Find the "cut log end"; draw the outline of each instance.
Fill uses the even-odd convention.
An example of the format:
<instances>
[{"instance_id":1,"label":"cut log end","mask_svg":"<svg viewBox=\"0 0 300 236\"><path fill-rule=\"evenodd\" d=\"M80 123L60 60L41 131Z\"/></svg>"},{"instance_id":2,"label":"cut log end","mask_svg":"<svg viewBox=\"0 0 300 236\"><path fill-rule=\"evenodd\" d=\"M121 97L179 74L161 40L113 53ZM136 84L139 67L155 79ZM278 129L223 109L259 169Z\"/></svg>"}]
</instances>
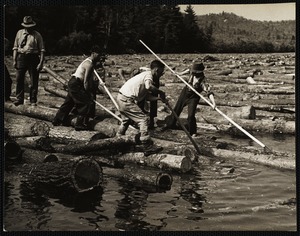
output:
<instances>
[{"instance_id":1,"label":"cut log end","mask_svg":"<svg viewBox=\"0 0 300 236\"><path fill-rule=\"evenodd\" d=\"M156 186L162 189L170 189L172 184L173 180L172 176L167 173L159 173L157 177L156 184Z\"/></svg>"},{"instance_id":2,"label":"cut log end","mask_svg":"<svg viewBox=\"0 0 300 236\"><path fill-rule=\"evenodd\" d=\"M9 141L4 144L5 152L5 157L9 160L16 160L20 159L22 155L22 151L21 148L18 143L17 143L13 141Z\"/></svg>"},{"instance_id":3,"label":"cut log end","mask_svg":"<svg viewBox=\"0 0 300 236\"><path fill-rule=\"evenodd\" d=\"M44 136L48 135L50 130L50 126L46 123L42 121L40 122L36 122L32 127L32 131L34 135L40 136Z\"/></svg>"},{"instance_id":4,"label":"cut log end","mask_svg":"<svg viewBox=\"0 0 300 236\"><path fill-rule=\"evenodd\" d=\"M74 164L72 171L72 176L73 184L77 191L80 192L85 192L90 190L101 185L103 178L102 169L99 165L95 160L87 159L82 159L80 160Z\"/></svg>"},{"instance_id":5,"label":"cut log end","mask_svg":"<svg viewBox=\"0 0 300 236\"><path fill-rule=\"evenodd\" d=\"M190 171L192 168L192 163L190 158L188 157L186 157L182 159L181 164L181 168L180 168L182 173L184 173Z\"/></svg>"}]
</instances>

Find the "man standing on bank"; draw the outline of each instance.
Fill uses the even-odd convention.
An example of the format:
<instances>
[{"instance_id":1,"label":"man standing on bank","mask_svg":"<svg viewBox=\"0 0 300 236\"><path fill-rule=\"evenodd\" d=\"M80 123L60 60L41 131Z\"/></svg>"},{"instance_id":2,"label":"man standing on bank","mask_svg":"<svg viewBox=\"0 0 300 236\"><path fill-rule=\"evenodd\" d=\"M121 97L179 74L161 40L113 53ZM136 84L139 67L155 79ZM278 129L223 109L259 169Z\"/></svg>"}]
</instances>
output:
<instances>
[{"instance_id":1,"label":"man standing on bank","mask_svg":"<svg viewBox=\"0 0 300 236\"><path fill-rule=\"evenodd\" d=\"M127 81L125 83L121 88L117 97L117 102L119 106L119 110L121 114L122 122L117 133L117 136L124 135L129 126L131 122L135 122L138 126L140 131L140 139L141 143L147 143L151 140L148 132L149 118L142 110L137 104L145 99L151 101L155 101L159 100L165 101L165 93L153 85L153 81L159 81L159 78L163 75L164 71L164 64L157 60L153 60L150 65L150 70L142 72L133 77ZM159 94L159 96L153 96L153 94Z\"/></svg>"},{"instance_id":2,"label":"man standing on bank","mask_svg":"<svg viewBox=\"0 0 300 236\"><path fill-rule=\"evenodd\" d=\"M94 101L95 97L94 90L94 70L98 62L100 61L102 53L101 49L97 46L93 46L91 50L91 55L82 62L81 63L76 70L76 71L72 76L68 83L68 93L66 98L64 102L59 109L52 123L54 126L63 125L67 123L67 119L70 112L75 107L77 111L77 118L75 126L75 130L79 131L84 130L88 130L88 124L90 116L91 111L91 107L94 106Z\"/></svg>"},{"instance_id":3,"label":"man standing on bank","mask_svg":"<svg viewBox=\"0 0 300 236\"><path fill-rule=\"evenodd\" d=\"M35 106L37 102L38 87L39 73L43 67L45 49L43 39L40 33L33 29L36 25L31 16L25 16L21 25L25 28L20 30L19 30L16 35L13 48L13 67L17 69L16 78L16 95L17 99L14 103L16 106L24 104L24 85L25 75L27 71L29 72L31 84L30 85L30 103Z\"/></svg>"},{"instance_id":4,"label":"man standing on bank","mask_svg":"<svg viewBox=\"0 0 300 236\"><path fill-rule=\"evenodd\" d=\"M194 138L197 134L197 128L195 115L197 106L199 104L200 98L198 95L187 86L185 86L182 90L180 95L174 108L174 110L178 117L179 117L184 107L188 105L188 131ZM204 92L206 94L212 103L214 110L216 106L213 92L210 91L210 85L206 82L206 78L204 74L204 70L205 68L202 62L193 62L191 69L186 70L178 75L182 75L186 73L190 73L190 76L188 82L198 93ZM173 115L171 115L170 119L167 119L167 124L160 130L163 131L169 129L176 128L176 117Z\"/></svg>"}]
</instances>

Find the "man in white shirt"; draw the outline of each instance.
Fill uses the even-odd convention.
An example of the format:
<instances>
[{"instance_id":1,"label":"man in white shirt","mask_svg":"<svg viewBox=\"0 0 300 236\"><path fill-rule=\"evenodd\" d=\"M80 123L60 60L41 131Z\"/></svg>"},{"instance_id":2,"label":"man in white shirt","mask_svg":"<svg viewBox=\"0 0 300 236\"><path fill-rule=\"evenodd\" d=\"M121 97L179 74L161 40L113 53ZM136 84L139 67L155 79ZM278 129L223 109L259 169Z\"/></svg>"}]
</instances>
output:
<instances>
[{"instance_id":1,"label":"man in white shirt","mask_svg":"<svg viewBox=\"0 0 300 236\"><path fill-rule=\"evenodd\" d=\"M138 125L141 135L139 140L143 143L147 143L150 139L149 135L148 130L149 117L142 110L138 105L138 103L145 99L150 101L165 100L165 93L153 85L153 80L158 81L164 72L164 64L158 60L153 60L150 65L150 70L142 72L138 74L130 79L120 88L119 93L117 97L117 102L119 106L119 110L121 114L122 122L117 133L118 136L125 135L125 133L132 121ZM159 97L153 96L152 93L159 94Z\"/></svg>"}]
</instances>

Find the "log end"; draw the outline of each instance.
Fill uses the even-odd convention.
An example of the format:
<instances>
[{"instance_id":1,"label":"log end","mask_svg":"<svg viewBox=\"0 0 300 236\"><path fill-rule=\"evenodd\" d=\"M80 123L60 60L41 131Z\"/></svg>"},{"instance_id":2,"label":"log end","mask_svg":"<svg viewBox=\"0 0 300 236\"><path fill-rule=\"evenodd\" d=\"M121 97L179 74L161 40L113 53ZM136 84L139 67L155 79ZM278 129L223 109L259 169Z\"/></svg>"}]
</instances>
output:
<instances>
[{"instance_id":1,"label":"log end","mask_svg":"<svg viewBox=\"0 0 300 236\"><path fill-rule=\"evenodd\" d=\"M97 187L99 187L103 180L103 176L102 169L98 163L94 160L86 158L82 158L75 162L71 173L72 174L72 178L73 184L75 188L78 192L84 192L89 191Z\"/></svg>"},{"instance_id":2,"label":"log end","mask_svg":"<svg viewBox=\"0 0 300 236\"><path fill-rule=\"evenodd\" d=\"M45 156L43 161L44 163L49 162L54 162L59 161L59 159L56 155L52 154L49 154Z\"/></svg>"},{"instance_id":3,"label":"log end","mask_svg":"<svg viewBox=\"0 0 300 236\"><path fill-rule=\"evenodd\" d=\"M40 136L44 136L48 135L50 130L50 126L46 123L42 121L38 121L40 122L36 122L32 127L32 133L35 135Z\"/></svg>"},{"instance_id":4,"label":"log end","mask_svg":"<svg viewBox=\"0 0 300 236\"><path fill-rule=\"evenodd\" d=\"M177 152L177 155L182 155L189 158L191 161L193 163L198 161L198 156L195 150L189 147L183 146L185 147L181 147Z\"/></svg>"},{"instance_id":5,"label":"log end","mask_svg":"<svg viewBox=\"0 0 300 236\"><path fill-rule=\"evenodd\" d=\"M172 184L173 180L172 176L167 173L159 173L157 176L156 182L156 186L161 189L170 189Z\"/></svg>"},{"instance_id":6,"label":"log end","mask_svg":"<svg viewBox=\"0 0 300 236\"><path fill-rule=\"evenodd\" d=\"M22 155L22 151L20 146L19 145L19 144L14 141L9 141L4 144L5 154L5 158L8 160L16 160L20 159Z\"/></svg>"},{"instance_id":7,"label":"log end","mask_svg":"<svg viewBox=\"0 0 300 236\"><path fill-rule=\"evenodd\" d=\"M191 170L192 168L192 162L190 158L185 156L183 159L182 159L180 168L182 173L185 173Z\"/></svg>"}]
</instances>

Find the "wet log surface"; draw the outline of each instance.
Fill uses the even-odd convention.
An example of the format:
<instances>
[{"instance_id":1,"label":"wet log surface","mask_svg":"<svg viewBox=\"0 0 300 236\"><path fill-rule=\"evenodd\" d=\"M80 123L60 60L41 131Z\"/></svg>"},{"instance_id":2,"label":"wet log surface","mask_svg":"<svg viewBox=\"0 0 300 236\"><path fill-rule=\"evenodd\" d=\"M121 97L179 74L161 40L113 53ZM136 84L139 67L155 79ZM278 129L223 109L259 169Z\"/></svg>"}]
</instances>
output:
<instances>
[{"instance_id":1,"label":"wet log surface","mask_svg":"<svg viewBox=\"0 0 300 236\"><path fill-rule=\"evenodd\" d=\"M103 174L109 176L114 177L120 180L121 181L132 183L138 186L144 187L145 185L148 186L153 186L162 189L170 189L173 181L173 179L171 175L165 172L149 169L138 168L134 166L129 166L123 169L103 168Z\"/></svg>"},{"instance_id":2,"label":"wet log surface","mask_svg":"<svg viewBox=\"0 0 300 236\"><path fill-rule=\"evenodd\" d=\"M51 188L68 192L84 192L89 191L96 187L100 186L103 180L102 172L102 168L100 166L95 160L86 158L74 158L67 160L50 162L35 164L27 164L23 165L20 171L21 178L23 183L29 186L28 188L41 189Z\"/></svg>"}]
</instances>

